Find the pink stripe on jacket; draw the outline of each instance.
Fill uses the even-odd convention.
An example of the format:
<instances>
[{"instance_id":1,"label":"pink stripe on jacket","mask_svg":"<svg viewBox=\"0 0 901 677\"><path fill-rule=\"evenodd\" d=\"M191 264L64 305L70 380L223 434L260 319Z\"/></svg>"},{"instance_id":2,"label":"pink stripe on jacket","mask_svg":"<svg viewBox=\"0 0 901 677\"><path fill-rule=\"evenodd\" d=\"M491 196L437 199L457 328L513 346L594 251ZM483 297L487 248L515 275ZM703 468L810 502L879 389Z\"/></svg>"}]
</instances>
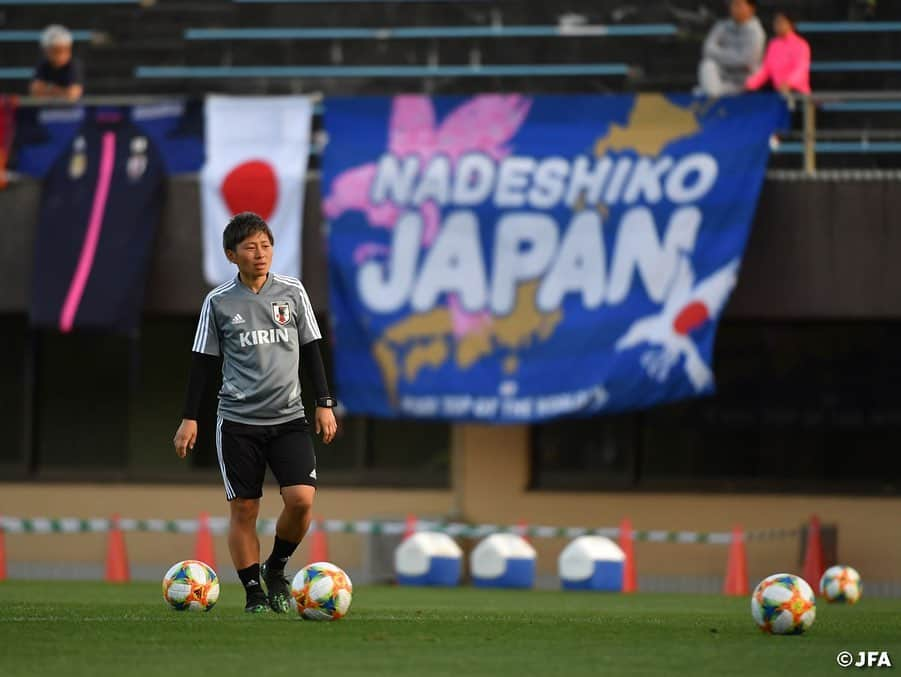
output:
<instances>
[{"instance_id":1,"label":"pink stripe on jacket","mask_svg":"<svg viewBox=\"0 0 901 677\"><path fill-rule=\"evenodd\" d=\"M62 333L67 333L72 330L77 312L92 269L99 241L108 200L111 181L114 171L116 147L116 138L112 131L103 132L97 184L95 191L87 229L76 269L62 308L59 328Z\"/></svg>"},{"instance_id":2,"label":"pink stripe on jacket","mask_svg":"<svg viewBox=\"0 0 901 677\"><path fill-rule=\"evenodd\" d=\"M775 37L768 44L763 62L759 69L746 79L746 89L757 90L770 81L775 90L787 85L791 90L806 94L811 92L809 77L811 54L809 45L806 40L793 32L784 37Z\"/></svg>"}]
</instances>

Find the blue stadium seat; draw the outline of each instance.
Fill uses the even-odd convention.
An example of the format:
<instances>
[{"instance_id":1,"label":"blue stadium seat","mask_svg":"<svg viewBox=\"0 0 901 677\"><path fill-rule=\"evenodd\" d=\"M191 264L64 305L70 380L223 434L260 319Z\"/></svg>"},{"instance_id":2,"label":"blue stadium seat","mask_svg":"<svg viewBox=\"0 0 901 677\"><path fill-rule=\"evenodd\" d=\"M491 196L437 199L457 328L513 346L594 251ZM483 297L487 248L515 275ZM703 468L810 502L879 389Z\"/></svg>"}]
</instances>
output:
<instances>
[{"instance_id":1,"label":"blue stadium seat","mask_svg":"<svg viewBox=\"0 0 901 677\"><path fill-rule=\"evenodd\" d=\"M22 67L0 67L0 78L5 79L17 80L26 79L31 79L34 73L34 68Z\"/></svg>"},{"instance_id":2,"label":"blue stadium seat","mask_svg":"<svg viewBox=\"0 0 901 677\"><path fill-rule=\"evenodd\" d=\"M135 5L140 4L142 0L0 0L0 6L18 6L41 5L46 6L87 5L97 5L130 4Z\"/></svg>"},{"instance_id":3,"label":"blue stadium seat","mask_svg":"<svg viewBox=\"0 0 901 677\"><path fill-rule=\"evenodd\" d=\"M608 63L604 64L533 64L414 66L387 65L383 66L138 66L135 71L135 77L143 79L179 79L184 78L203 79L257 78L440 78L517 76L524 77L559 76L625 76L630 68L624 63Z\"/></svg>"},{"instance_id":4,"label":"blue stadium seat","mask_svg":"<svg viewBox=\"0 0 901 677\"><path fill-rule=\"evenodd\" d=\"M33 42L37 43L40 39L42 32L37 30L0 30L0 42ZM89 30L73 30L71 33L75 41L90 41L94 33Z\"/></svg>"},{"instance_id":5,"label":"blue stadium seat","mask_svg":"<svg viewBox=\"0 0 901 677\"><path fill-rule=\"evenodd\" d=\"M854 113L859 112L901 112L901 100L876 100L872 101L862 100L856 101L832 101L824 102L817 107L822 111L827 112Z\"/></svg>"},{"instance_id":6,"label":"blue stadium seat","mask_svg":"<svg viewBox=\"0 0 901 677\"><path fill-rule=\"evenodd\" d=\"M463 1L477 3L482 2L487 4L491 2L495 2L498 0L232 0L236 3L277 4L323 4L346 3L387 3L389 2L397 4L402 3L417 3L421 4L432 3L454 3Z\"/></svg>"},{"instance_id":7,"label":"blue stadium seat","mask_svg":"<svg viewBox=\"0 0 901 677\"><path fill-rule=\"evenodd\" d=\"M428 26L406 27L364 28L349 27L339 28L192 28L186 30L184 36L188 40L275 40L288 39L311 40L352 39L381 39L461 38L548 37L574 37L581 36L604 37L639 37L676 35L679 31L674 24L634 24L630 25L593 25L571 26L549 25L471 26Z\"/></svg>"},{"instance_id":8,"label":"blue stadium seat","mask_svg":"<svg viewBox=\"0 0 901 677\"><path fill-rule=\"evenodd\" d=\"M885 141L821 141L816 143L815 149L817 154L896 154L901 153L901 142ZM780 154L791 154L795 155L804 153L804 144L800 142L783 142L774 150Z\"/></svg>"},{"instance_id":9,"label":"blue stadium seat","mask_svg":"<svg viewBox=\"0 0 901 677\"><path fill-rule=\"evenodd\" d=\"M812 62L811 67L811 73L826 73L859 72L869 73L874 72L888 72L901 71L901 61L880 61L854 60L852 61L830 61Z\"/></svg>"},{"instance_id":10,"label":"blue stadium seat","mask_svg":"<svg viewBox=\"0 0 901 677\"><path fill-rule=\"evenodd\" d=\"M901 22L894 22L890 21L880 22L875 21L871 22L860 22L836 21L834 22L798 22L797 26L797 30L802 33L850 33L873 32L901 32Z\"/></svg>"}]
</instances>

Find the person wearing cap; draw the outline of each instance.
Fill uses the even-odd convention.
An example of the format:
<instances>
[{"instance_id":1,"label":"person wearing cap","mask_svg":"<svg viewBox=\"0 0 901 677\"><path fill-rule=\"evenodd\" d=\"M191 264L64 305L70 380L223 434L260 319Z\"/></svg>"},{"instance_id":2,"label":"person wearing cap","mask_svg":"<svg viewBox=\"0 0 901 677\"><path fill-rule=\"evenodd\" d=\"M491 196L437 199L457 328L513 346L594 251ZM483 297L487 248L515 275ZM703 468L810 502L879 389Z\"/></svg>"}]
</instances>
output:
<instances>
[{"instance_id":1,"label":"person wearing cap","mask_svg":"<svg viewBox=\"0 0 901 677\"><path fill-rule=\"evenodd\" d=\"M30 95L38 97L76 101L83 95L83 70L80 62L72 54L73 35L62 25L50 25L43 31L40 42L45 56L36 68L30 87Z\"/></svg>"}]
</instances>

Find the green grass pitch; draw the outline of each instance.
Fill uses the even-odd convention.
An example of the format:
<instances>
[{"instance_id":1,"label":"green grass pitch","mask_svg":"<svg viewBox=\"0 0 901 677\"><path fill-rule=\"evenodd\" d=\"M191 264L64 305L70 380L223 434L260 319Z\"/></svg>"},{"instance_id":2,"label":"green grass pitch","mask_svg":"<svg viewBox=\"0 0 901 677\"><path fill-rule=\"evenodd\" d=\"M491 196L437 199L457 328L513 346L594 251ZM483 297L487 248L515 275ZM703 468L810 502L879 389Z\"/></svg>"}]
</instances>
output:
<instances>
[{"instance_id":1,"label":"green grass pitch","mask_svg":"<svg viewBox=\"0 0 901 677\"><path fill-rule=\"evenodd\" d=\"M334 623L315 623L272 614L254 617L242 613L243 593L238 586L224 586L219 604L208 614L174 612L165 607L158 584L0 582L0 674L4 676L191 675L210 677L269 675L453 675L457 677L555 675L824 675L844 672L834 661L839 650L888 650L897 670L901 664L901 600L865 599L853 607L818 604L816 623L808 634L798 637L774 637L761 634L751 622L748 599L697 595L618 595L540 591L501 591L467 588L434 590L387 587L357 587L349 617Z\"/></svg>"}]
</instances>

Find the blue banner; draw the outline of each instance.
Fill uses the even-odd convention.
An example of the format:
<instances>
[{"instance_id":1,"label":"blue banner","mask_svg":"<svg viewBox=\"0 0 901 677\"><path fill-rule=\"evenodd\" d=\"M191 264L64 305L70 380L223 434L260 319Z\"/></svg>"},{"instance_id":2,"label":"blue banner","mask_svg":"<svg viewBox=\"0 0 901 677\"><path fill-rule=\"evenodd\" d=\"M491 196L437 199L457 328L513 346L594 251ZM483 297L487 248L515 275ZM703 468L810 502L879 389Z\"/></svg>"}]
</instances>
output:
<instances>
[{"instance_id":1,"label":"blue banner","mask_svg":"<svg viewBox=\"0 0 901 677\"><path fill-rule=\"evenodd\" d=\"M323 161L323 209L329 221L330 300L335 340L335 375L338 397L350 412L377 416L520 423L637 408L713 392L711 361L717 323L736 280L767 163L770 135L788 121L784 103L777 95L757 95L708 101L685 95L640 94L617 96L522 96L329 98L324 119L330 140Z\"/></svg>"}]
</instances>

